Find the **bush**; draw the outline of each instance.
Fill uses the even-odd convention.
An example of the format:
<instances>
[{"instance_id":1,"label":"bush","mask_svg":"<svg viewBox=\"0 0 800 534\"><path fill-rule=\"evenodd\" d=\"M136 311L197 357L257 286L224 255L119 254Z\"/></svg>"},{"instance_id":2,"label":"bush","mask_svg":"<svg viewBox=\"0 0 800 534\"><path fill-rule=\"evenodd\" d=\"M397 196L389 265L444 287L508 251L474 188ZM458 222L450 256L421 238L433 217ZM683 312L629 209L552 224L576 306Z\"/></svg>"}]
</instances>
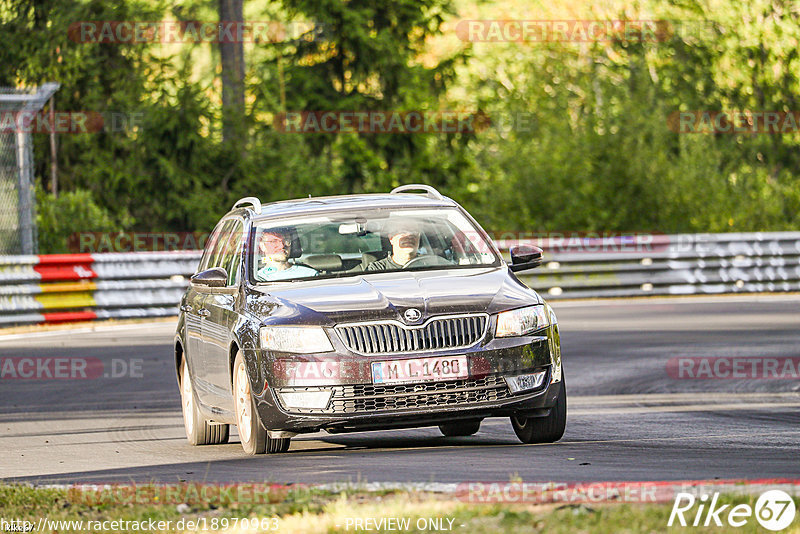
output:
<instances>
[{"instance_id":1,"label":"bush","mask_svg":"<svg viewBox=\"0 0 800 534\"><path fill-rule=\"evenodd\" d=\"M56 197L37 187L37 220L39 243L39 252L43 254L62 253L70 252L68 244L70 237L80 232L105 232L117 229L122 229L131 222L124 216L119 220L106 210L98 205L90 192L82 189L64 193Z\"/></svg>"}]
</instances>

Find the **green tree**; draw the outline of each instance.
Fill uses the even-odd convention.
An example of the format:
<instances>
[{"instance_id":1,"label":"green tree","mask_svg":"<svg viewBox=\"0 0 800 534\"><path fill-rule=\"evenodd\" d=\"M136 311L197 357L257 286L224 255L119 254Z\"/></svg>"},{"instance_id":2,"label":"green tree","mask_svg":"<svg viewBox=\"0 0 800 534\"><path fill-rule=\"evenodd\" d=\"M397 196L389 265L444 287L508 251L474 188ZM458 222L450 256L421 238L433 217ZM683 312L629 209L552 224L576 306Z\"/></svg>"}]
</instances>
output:
<instances>
[{"instance_id":1,"label":"green tree","mask_svg":"<svg viewBox=\"0 0 800 534\"><path fill-rule=\"evenodd\" d=\"M269 90L285 93L285 102L258 100L264 111L376 111L381 112L446 109L445 90L454 78L454 64L464 57L446 58L433 65L426 65L419 58L426 50L428 39L440 33L441 22L453 11L450 0L400 0L393 2L376 3L365 0L346 1L340 0L311 1L305 0L283 0L287 13L312 21L317 26L309 37L276 44L274 54L260 66L278 72L277 80L263 80L261 84L273 83ZM418 134L341 133L336 135L308 135L304 141L314 153L324 154L345 191L384 190L391 185L416 179L442 186L457 182L460 174L461 153L465 148L465 135Z\"/></svg>"}]
</instances>

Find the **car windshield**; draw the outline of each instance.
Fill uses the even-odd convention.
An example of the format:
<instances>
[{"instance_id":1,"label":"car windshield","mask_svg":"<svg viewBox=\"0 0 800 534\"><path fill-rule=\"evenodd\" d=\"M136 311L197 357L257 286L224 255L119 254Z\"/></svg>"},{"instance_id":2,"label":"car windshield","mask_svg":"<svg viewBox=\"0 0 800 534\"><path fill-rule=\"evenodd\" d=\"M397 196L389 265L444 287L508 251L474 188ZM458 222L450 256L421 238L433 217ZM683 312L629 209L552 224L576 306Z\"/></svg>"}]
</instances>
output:
<instances>
[{"instance_id":1,"label":"car windshield","mask_svg":"<svg viewBox=\"0 0 800 534\"><path fill-rule=\"evenodd\" d=\"M453 208L431 209L388 209L353 212L338 212L322 215L256 222L253 227L252 238L253 261L251 278L258 283L306 279L322 277L340 277L366 275L379 272L465 268L499 265L500 259L493 247L463 213Z\"/></svg>"}]
</instances>

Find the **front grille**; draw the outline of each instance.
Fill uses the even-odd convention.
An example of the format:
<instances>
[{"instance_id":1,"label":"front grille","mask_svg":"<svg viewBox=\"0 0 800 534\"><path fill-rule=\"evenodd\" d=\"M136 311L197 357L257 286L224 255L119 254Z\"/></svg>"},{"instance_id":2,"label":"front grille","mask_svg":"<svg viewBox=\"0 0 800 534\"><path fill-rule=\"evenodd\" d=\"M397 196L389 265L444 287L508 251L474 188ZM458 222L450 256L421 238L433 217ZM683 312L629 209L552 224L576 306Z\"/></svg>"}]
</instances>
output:
<instances>
[{"instance_id":1,"label":"front grille","mask_svg":"<svg viewBox=\"0 0 800 534\"><path fill-rule=\"evenodd\" d=\"M372 354L429 351L464 348L474 345L484 337L488 321L488 316L480 314L443 317L433 317L421 326L407 326L395 321L388 321L336 326L336 330L343 343L352 351L361 354Z\"/></svg>"},{"instance_id":2,"label":"front grille","mask_svg":"<svg viewBox=\"0 0 800 534\"><path fill-rule=\"evenodd\" d=\"M314 391L322 389L333 389L332 397L326 409L292 409L293 412L312 414L370 414L376 412L473 405L493 402L512 397L502 376L490 375L483 378L415 384L387 385L373 385L369 384L326 387L299 387L281 388L278 392Z\"/></svg>"}]
</instances>

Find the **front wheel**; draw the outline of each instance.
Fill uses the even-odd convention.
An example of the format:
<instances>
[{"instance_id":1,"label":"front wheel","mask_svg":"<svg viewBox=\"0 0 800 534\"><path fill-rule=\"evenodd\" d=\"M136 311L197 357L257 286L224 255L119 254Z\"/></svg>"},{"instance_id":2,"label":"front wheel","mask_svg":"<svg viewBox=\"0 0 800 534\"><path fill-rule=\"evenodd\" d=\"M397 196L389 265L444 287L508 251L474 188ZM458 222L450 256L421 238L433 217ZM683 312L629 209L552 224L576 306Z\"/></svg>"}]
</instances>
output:
<instances>
[{"instance_id":1,"label":"front wheel","mask_svg":"<svg viewBox=\"0 0 800 534\"><path fill-rule=\"evenodd\" d=\"M229 436L229 426L225 424L212 424L201 415L196 403L186 357L184 357L181 367L181 391L182 409L186 436L191 445L223 444L228 442Z\"/></svg>"},{"instance_id":2,"label":"front wheel","mask_svg":"<svg viewBox=\"0 0 800 534\"><path fill-rule=\"evenodd\" d=\"M562 373L561 389L556 401L556 405L552 408L549 415L545 417L523 417L511 416L512 425L517 436L523 443L552 443L558 441L564 435L566 424L567 402L566 384Z\"/></svg>"},{"instance_id":3,"label":"front wheel","mask_svg":"<svg viewBox=\"0 0 800 534\"><path fill-rule=\"evenodd\" d=\"M233 379L234 399L238 432L243 449L248 454L252 455L268 453L279 453L286 452L290 445L290 438L280 438L276 439L270 438L260 422L254 399L250 387L250 382L244 360L243 353L239 351L235 359L233 371L234 375Z\"/></svg>"}]
</instances>

